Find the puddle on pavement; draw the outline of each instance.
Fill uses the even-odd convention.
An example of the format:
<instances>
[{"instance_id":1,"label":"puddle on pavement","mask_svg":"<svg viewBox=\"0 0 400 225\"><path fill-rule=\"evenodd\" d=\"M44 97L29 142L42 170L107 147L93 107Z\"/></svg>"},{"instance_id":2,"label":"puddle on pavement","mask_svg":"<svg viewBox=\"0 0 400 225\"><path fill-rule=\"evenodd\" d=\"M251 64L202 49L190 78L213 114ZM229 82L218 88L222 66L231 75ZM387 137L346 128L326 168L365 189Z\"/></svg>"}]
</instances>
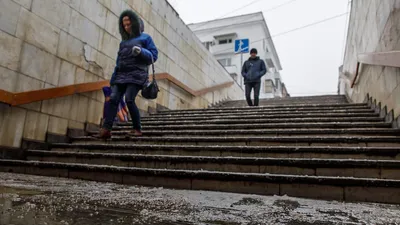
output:
<instances>
[{"instance_id":1,"label":"puddle on pavement","mask_svg":"<svg viewBox=\"0 0 400 225\"><path fill-rule=\"evenodd\" d=\"M25 176L3 175L0 187L0 225L126 225L194 225L242 225L275 224L298 225L332 225L336 224L351 225L366 224L383 225L400 224L400 206L391 205L355 204L348 204L337 202L327 202L284 197L267 197L248 195L241 195L226 193L201 192L125 186L107 183L100 183L75 180Z\"/></svg>"},{"instance_id":2,"label":"puddle on pavement","mask_svg":"<svg viewBox=\"0 0 400 225\"><path fill-rule=\"evenodd\" d=\"M92 202L68 202L68 193L55 193L43 192L35 190L20 189L0 186L0 225L89 225L140 224L166 224L164 225L175 224L190 225L194 223L165 221L150 215L146 215L146 210L139 208L119 208L111 206L107 207L98 206Z\"/></svg>"},{"instance_id":3,"label":"puddle on pavement","mask_svg":"<svg viewBox=\"0 0 400 225\"><path fill-rule=\"evenodd\" d=\"M37 190L29 190L25 189L17 188L4 187L0 186L0 196L3 195L17 194L18 195L37 195L45 193Z\"/></svg>"}]
</instances>

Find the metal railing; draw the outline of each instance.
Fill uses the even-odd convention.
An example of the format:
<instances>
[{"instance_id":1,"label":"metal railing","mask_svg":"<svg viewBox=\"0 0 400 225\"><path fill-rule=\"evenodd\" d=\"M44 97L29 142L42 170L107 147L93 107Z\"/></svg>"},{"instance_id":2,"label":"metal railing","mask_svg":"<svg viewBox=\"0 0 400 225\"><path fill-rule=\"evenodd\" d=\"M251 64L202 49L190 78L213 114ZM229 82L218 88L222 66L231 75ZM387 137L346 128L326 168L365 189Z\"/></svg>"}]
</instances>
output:
<instances>
[{"instance_id":1,"label":"metal railing","mask_svg":"<svg viewBox=\"0 0 400 225\"><path fill-rule=\"evenodd\" d=\"M400 51L391 51L389 52L369 53L359 54L357 58L357 65L355 75L353 79L351 84L351 88L353 88L359 75L361 64L374 65L383 66L396 67L400 68Z\"/></svg>"},{"instance_id":2,"label":"metal railing","mask_svg":"<svg viewBox=\"0 0 400 225\"><path fill-rule=\"evenodd\" d=\"M0 102L13 106L16 106L46 100L63 97L76 94L101 90L105 86L110 85L108 80L94 82L77 84L53 88L30 91L25 92L13 93L0 89ZM195 91L186 85L181 82L171 75L167 73L156 74L156 80L167 80L172 83L181 88L195 97L203 95L207 93L232 86L235 83L232 81Z\"/></svg>"}]
</instances>

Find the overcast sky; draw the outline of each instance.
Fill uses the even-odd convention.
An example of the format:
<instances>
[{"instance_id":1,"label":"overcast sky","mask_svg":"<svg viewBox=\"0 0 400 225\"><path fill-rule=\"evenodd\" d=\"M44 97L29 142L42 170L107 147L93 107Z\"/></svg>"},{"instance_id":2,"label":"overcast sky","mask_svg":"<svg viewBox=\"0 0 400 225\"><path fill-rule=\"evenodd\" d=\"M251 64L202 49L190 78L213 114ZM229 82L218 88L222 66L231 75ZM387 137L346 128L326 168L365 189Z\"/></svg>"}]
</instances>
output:
<instances>
[{"instance_id":1,"label":"overcast sky","mask_svg":"<svg viewBox=\"0 0 400 225\"><path fill-rule=\"evenodd\" d=\"M343 52L343 46L345 42L347 15L313 26L273 38L274 43L281 61L283 69L281 72L283 81L286 85L289 93L293 96L298 95L309 95L332 94L337 93L338 67L342 64ZM348 11L348 0L259 0L258 2L228 15L226 17L262 11L272 36L300 27L310 24L344 13ZM186 24L199 22L216 19L242 6L255 1L253 0L169 0ZM286 3L287 4L274 10L268 10Z\"/></svg>"}]
</instances>

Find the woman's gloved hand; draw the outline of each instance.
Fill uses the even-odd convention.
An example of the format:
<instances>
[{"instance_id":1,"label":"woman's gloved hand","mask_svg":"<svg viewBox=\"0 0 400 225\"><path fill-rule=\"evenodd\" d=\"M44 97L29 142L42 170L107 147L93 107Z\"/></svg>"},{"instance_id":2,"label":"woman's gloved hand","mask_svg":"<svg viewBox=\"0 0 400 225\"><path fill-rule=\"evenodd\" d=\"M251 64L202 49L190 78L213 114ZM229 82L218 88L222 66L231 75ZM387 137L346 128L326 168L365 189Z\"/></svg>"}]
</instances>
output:
<instances>
[{"instance_id":1,"label":"woman's gloved hand","mask_svg":"<svg viewBox=\"0 0 400 225\"><path fill-rule=\"evenodd\" d=\"M132 55L136 57L137 56L141 53L141 48L137 46L134 46L132 49Z\"/></svg>"}]
</instances>

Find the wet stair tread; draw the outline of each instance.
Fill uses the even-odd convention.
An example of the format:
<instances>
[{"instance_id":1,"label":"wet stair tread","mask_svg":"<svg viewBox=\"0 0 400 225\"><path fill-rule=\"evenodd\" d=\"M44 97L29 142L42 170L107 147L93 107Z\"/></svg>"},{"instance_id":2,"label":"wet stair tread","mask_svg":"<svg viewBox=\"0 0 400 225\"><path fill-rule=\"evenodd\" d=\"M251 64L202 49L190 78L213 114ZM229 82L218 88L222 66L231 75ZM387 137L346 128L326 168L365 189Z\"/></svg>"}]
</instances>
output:
<instances>
[{"instance_id":1,"label":"wet stair tread","mask_svg":"<svg viewBox=\"0 0 400 225\"><path fill-rule=\"evenodd\" d=\"M141 176L170 177L181 179L195 179L208 180L231 181L245 181L256 182L279 183L289 183L287 184L297 183L338 186L342 187L347 186L384 187L384 188L393 187L397 188L400 187L400 180L380 179L357 178L349 177L338 177L316 176L287 175L248 173L223 172L199 170L194 171L188 170L155 169L147 168L125 167L71 163L42 162L38 161L5 160L0 159L0 168L13 166L18 167L30 167L56 169L66 169L70 171L101 172L120 173L128 175ZM25 173L29 173L28 169Z\"/></svg>"},{"instance_id":2,"label":"wet stair tread","mask_svg":"<svg viewBox=\"0 0 400 225\"><path fill-rule=\"evenodd\" d=\"M322 108L326 107L331 108L350 108L355 107L353 108L362 107L367 107L369 106L365 103L326 103L318 104L311 103L307 104L298 104L294 105L290 104L276 105L263 105L256 107L248 107L250 106L242 107L227 107L223 108L217 107L217 108L195 109L171 110L162 110L158 112L162 113L167 112L167 113L172 112L183 112L204 111L216 111L237 110L252 110L273 109L277 109L286 108L290 109L297 108Z\"/></svg>"},{"instance_id":3,"label":"wet stair tread","mask_svg":"<svg viewBox=\"0 0 400 225\"><path fill-rule=\"evenodd\" d=\"M283 153L287 152L306 153L343 153L348 153L352 154L357 153L380 154L386 154L391 153L396 154L400 153L400 147L352 147L320 146L213 146L181 145L155 145L133 144L125 144L105 143L89 144L67 143L55 143L50 145L50 148L74 148L91 150L89 149L139 149L152 150L150 149L159 150L174 150L178 149L180 150L199 151L203 150L226 151L249 152L270 152Z\"/></svg>"},{"instance_id":4,"label":"wet stair tread","mask_svg":"<svg viewBox=\"0 0 400 225\"><path fill-rule=\"evenodd\" d=\"M345 143L354 142L389 142L400 143L400 138L396 136L326 136L320 135L322 136L269 136L261 137L257 136L235 137L217 137L213 136L181 137L141 137L113 136L112 140L118 140L141 141L175 141L188 142L199 141L222 142L243 142L250 141L273 142L333 142L347 142ZM91 136L84 136L82 137L73 138L74 141L85 140L96 140L103 141Z\"/></svg>"},{"instance_id":5,"label":"wet stair tread","mask_svg":"<svg viewBox=\"0 0 400 225\"><path fill-rule=\"evenodd\" d=\"M345 95L318 95L314 96L299 96L293 97L295 96L290 97L280 98L276 98L260 99L260 101L266 102L270 103L271 102L292 101L298 102L299 101L310 101L329 100L341 100L345 102L347 102L347 99ZM232 103L241 102L246 103L246 101L244 100L232 100L226 103Z\"/></svg>"},{"instance_id":6,"label":"wet stair tread","mask_svg":"<svg viewBox=\"0 0 400 225\"><path fill-rule=\"evenodd\" d=\"M274 114L265 113L261 114L255 114L233 115L223 115L224 119L247 119L272 118L310 118L315 117L319 118L340 117L357 117L361 118L370 117L379 117L379 114L375 113L322 113L318 112L314 113L308 113L294 112L296 113ZM220 119L222 115L215 115L199 116L183 117L176 116L176 117L171 116L167 117L143 117L141 121L163 121L167 120L169 121L178 120L176 121L185 120L195 120L216 119Z\"/></svg>"},{"instance_id":7,"label":"wet stair tread","mask_svg":"<svg viewBox=\"0 0 400 225\"><path fill-rule=\"evenodd\" d=\"M246 124L189 124L167 125L160 126L154 125L143 125L143 130L150 130L154 129L161 130L177 129L181 130L200 129L208 129L206 130L215 129L237 129L276 128L340 128L364 128L371 127L388 128L392 127L392 124L387 122L328 122L306 123L302 122L294 123L253 123L250 121ZM114 127L113 126L113 130L122 130L132 126L130 123L121 123Z\"/></svg>"},{"instance_id":8,"label":"wet stair tread","mask_svg":"<svg viewBox=\"0 0 400 225\"><path fill-rule=\"evenodd\" d=\"M150 148L161 149L173 149L177 148L180 149L199 150L204 149L227 150L248 151L252 150L261 151L279 151L277 152L286 151L324 151L332 152L353 151L361 152L368 151L375 151L379 152L384 151L396 151L400 152L400 147L347 147L325 146L228 146L209 146L187 145L149 145L127 144L100 143L96 144L88 144L66 143L54 143L50 144L50 148L85 148L89 149L94 148L98 149L101 148L126 148L130 149L135 148Z\"/></svg>"},{"instance_id":9,"label":"wet stair tread","mask_svg":"<svg viewBox=\"0 0 400 225\"><path fill-rule=\"evenodd\" d=\"M295 129L289 128L287 129L254 129L238 130L234 129L228 130L213 130L209 129L199 130L157 130L159 129L151 130L144 130L142 131L145 136L148 135L234 135L249 134L253 135L274 134L316 134L320 135L321 133L326 135L329 134L364 134L387 135L400 135L400 129L380 128L344 128L340 129L336 128L320 128L322 129L314 128L299 128ZM112 132L113 135L125 135L130 133L131 129L127 127L126 129L117 130ZM97 131L92 131L88 133L95 136L98 132Z\"/></svg>"},{"instance_id":10,"label":"wet stair tread","mask_svg":"<svg viewBox=\"0 0 400 225\"><path fill-rule=\"evenodd\" d=\"M217 116L234 116L257 115L284 115L286 114L291 115L314 114L333 114L331 115L338 114L356 114L354 113L372 114L377 115L374 110L369 108L355 109L333 109L306 109L302 110L302 109L287 110L267 111L236 111L215 112L205 113L197 112L193 113L175 114L149 114L151 115L142 118L186 118L197 117L202 116L200 117Z\"/></svg>"},{"instance_id":11,"label":"wet stair tread","mask_svg":"<svg viewBox=\"0 0 400 225\"><path fill-rule=\"evenodd\" d=\"M182 156L160 155L129 154L111 153L68 152L48 151L28 150L27 152L28 156L47 157L78 157L94 159L95 158L109 158L118 159L126 161L154 161L176 163L212 163L244 165L265 165L301 167L312 168L339 168L343 167L358 168L391 168L396 169L400 168L400 160L376 160L354 159L321 159L315 158L311 159L297 158L273 158L251 157L221 157L199 156Z\"/></svg>"},{"instance_id":12,"label":"wet stair tread","mask_svg":"<svg viewBox=\"0 0 400 225\"><path fill-rule=\"evenodd\" d=\"M166 125L199 124L197 123L204 124L248 124L249 122L254 123L262 124L283 123L294 123L298 122L302 123L309 122L307 123L320 122L385 122L384 118L374 117L343 117L321 118L323 117L318 118L314 118L266 118L246 120L230 119L222 119L224 118L216 119L193 120L171 121L160 120L158 121L143 121L141 125ZM132 124L125 122L121 123L117 123L118 126L126 126Z\"/></svg>"},{"instance_id":13,"label":"wet stair tread","mask_svg":"<svg viewBox=\"0 0 400 225\"><path fill-rule=\"evenodd\" d=\"M278 101L274 102L268 101L262 101L260 100L259 104L260 106L271 105L295 105L316 104L345 104L349 102L342 100L344 99L322 99L320 100L307 100L303 101L285 100ZM218 105L216 105L212 108L219 107L217 108L234 107L244 107L248 106L247 102L245 101L241 101L239 102L230 102L222 103Z\"/></svg>"},{"instance_id":14,"label":"wet stair tread","mask_svg":"<svg viewBox=\"0 0 400 225\"><path fill-rule=\"evenodd\" d=\"M243 107L221 108L214 108L198 109L176 110L168 110L158 111L157 114L160 115L169 114L169 115L197 113L212 113L235 112L259 112L282 111L303 111L308 110L312 111L321 110L347 110L368 109L372 109L368 105L364 104L344 104L332 105L298 105L276 106L272 106L250 107Z\"/></svg>"}]
</instances>

